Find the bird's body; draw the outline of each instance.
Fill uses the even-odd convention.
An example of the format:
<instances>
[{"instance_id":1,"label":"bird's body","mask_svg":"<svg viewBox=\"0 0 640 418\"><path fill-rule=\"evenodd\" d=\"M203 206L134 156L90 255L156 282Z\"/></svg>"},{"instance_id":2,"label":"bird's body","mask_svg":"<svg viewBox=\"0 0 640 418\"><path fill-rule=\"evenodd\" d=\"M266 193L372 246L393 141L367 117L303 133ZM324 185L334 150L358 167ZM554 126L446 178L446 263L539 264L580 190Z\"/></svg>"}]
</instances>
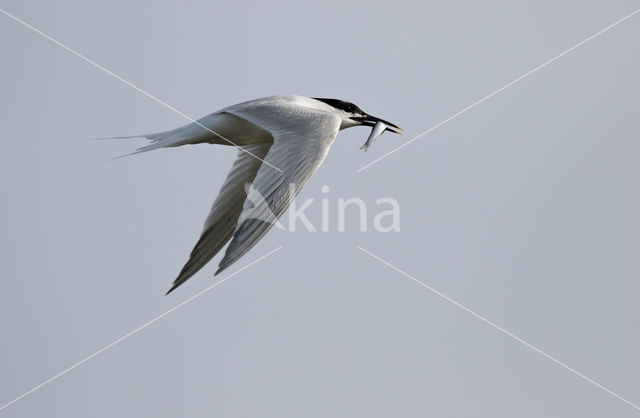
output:
<instances>
[{"instance_id":1,"label":"bird's body","mask_svg":"<svg viewBox=\"0 0 640 418\"><path fill-rule=\"evenodd\" d=\"M377 122L397 127L365 113L353 104L334 99L314 99L301 96L287 95L258 99L231 106L206 116L191 124L169 131L143 135L152 142L133 153L143 152L159 148L204 143L236 146L239 150L236 160L212 206L210 213L205 222L203 231L188 260L168 293L172 291L192 276L207 263L231 240L216 274L229 267L257 243L285 211L302 187L323 161L339 130L358 125L373 126ZM256 205L254 199L247 199L247 183L260 194L263 204Z\"/></svg>"}]
</instances>

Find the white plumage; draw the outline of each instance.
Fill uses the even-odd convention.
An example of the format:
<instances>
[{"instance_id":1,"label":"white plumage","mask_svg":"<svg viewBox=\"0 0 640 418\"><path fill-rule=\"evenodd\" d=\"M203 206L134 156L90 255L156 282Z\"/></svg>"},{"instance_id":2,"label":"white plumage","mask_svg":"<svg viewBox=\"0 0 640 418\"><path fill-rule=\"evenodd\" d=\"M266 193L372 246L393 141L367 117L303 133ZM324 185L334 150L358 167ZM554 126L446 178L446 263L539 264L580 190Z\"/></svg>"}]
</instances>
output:
<instances>
[{"instance_id":1,"label":"white plumage","mask_svg":"<svg viewBox=\"0 0 640 418\"><path fill-rule=\"evenodd\" d=\"M216 273L223 271L250 250L269 230L277 219L283 214L302 187L323 162L339 130L358 125L372 126L376 123L384 123L387 130L394 132L389 126L398 127L390 123L366 114L353 104L334 99L315 99L299 96L288 95L263 98L231 106L204 117L195 122L173 130L145 135L152 143L138 149L134 154L159 148L202 143L238 146L238 155L217 197L205 222L203 231L190 256L168 293L172 291L191 277L218 253L231 238L230 243ZM250 183L267 204L255 206L247 197L245 186Z\"/></svg>"}]
</instances>

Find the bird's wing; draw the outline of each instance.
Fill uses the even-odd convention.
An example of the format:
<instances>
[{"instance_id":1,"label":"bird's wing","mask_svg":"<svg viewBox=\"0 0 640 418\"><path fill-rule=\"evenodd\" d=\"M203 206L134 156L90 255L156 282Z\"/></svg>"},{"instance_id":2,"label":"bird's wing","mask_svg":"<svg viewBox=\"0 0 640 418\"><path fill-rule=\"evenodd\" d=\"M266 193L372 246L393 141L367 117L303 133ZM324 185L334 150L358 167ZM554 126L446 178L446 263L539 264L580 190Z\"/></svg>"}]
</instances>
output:
<instances>
[{"instance_id":1,"label":"bird's wing","mask_svg":"<svg viewBox=\"0 0 640 418\"><path fill-rule=\"evenodd\" d=\"M217 274L227 268L253 247L268 231L285 211L306 182L322 163L340 128L341 120L336 114L325 111L296 105L294 101L273 102L267 101L254 103L249 106L241 106L224 109L230 113L241 117L271 133L274 141L265 158L265 162L260 167L252 185L253 190L260 198L256 205L256 199L246 199L233 237L219 266Z\"/></svg>"},{"instance_id":2,"label":"bird's wing","mask_svg":"<svg viewBox=\"0 0 640 418\"><path fill-rule=\"evenodd\" d=\"M187 280L203 267L210 259L214 257L232 236L237 224L238 218L241 213L246 196L245 185L252 182L256 176L264 158L272 144L257 144L241 147L245 150L239 149L237 158L212 206L210 213L206 220L202 234L192 251L189 259L174 282L167 294L171 292Z\"/></svg>"}]
</instances>

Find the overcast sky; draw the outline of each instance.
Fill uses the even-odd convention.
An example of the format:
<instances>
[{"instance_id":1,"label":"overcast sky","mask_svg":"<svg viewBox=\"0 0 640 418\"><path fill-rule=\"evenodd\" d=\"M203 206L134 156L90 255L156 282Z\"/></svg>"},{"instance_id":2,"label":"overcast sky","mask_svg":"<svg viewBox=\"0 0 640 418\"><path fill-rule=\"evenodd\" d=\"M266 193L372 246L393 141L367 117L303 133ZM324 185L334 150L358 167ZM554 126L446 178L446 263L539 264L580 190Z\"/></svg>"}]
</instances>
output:
<instances>
[{"instance_id":1,"label":"overcast sky","mask_svg":"<svg viewBox=\"0 0 640 418\"><path fill-rule=\"evenodd\" d=\"M640 148L638 126L640 103L640 13L499 93L358 174L357 170L639 8L637 1L337 2L290 3L193 1L99 2L2 0L1 7L194 119L240 101L287 93L344 99L405 128L405 136L383 135L366 154L359 150L370 131L357 127L340 133L325 163L305 187L298 199L316 198L307 214L319 225L321 198L329 199L331 222L335 222L338 198L360 197L370 208L369 226L379 198L394 197L401 207L400 232L359 232L356 212L349 214L346 231L313 232L273 230L231 269L213 278L220 255L174 294L164 296L200 234L202 224L237 151L229 147L203 145L161 150L109 162L143 144L143 140L91 141L87 139L159 131L186 124L185 118L0 13L0 120L3 132L0 156L1 233L0 330L0 406L280 246L279 251L1 411L0 417L370 417L635 417L640 411L484 322L357 248L365 249L636 405L640 405L640 257Z\"/></svg>"}]
</instances>

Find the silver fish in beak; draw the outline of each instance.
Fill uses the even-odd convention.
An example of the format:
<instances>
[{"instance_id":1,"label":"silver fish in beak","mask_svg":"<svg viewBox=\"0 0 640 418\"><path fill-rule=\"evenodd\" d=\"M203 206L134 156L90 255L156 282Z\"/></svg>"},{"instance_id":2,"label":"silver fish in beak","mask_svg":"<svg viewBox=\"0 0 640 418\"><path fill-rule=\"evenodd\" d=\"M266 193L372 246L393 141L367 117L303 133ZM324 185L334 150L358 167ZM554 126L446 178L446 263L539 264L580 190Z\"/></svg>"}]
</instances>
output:
<instances>
[{"instance_id":1,"label":"silver fish in beak","mask_svg":"<svg viewBox=\"0 0 640 418\"><path fill-rule=\"evenodd\" d=\"M374 126L366 142L362 145L360 149L364 149L365 153L369 147L388 127L386 124L380 121L377 121Z\"/></svg>"},{"instance_id":2,"label":"silver fish in beak","mask_svg":"<svg viewBox=\"0 0 640 418\"><path fill-rule=\"evenodd\" d=\"M395 129L401 130L403 129L394 124L381 119L370 115L367 115L362 117L354 117L351 119L359 121L361 126L371 126L372 130L368 138L361 148L366 152L371 144L383 133L387 131L398 134L402 133Z\"/></svg>"}]
</instances>

